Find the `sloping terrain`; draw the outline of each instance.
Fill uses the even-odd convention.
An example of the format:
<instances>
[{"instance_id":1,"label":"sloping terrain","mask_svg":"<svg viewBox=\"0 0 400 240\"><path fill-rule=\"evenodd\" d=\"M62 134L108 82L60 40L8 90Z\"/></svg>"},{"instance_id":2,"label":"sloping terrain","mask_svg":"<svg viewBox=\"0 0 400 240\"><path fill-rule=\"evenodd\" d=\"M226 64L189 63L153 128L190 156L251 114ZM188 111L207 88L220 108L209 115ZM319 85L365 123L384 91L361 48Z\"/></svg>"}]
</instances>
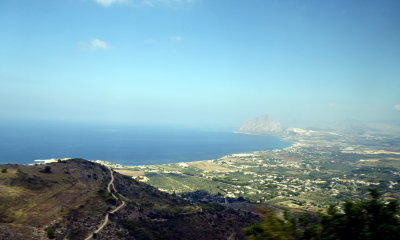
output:
<instances>
[{"instance_id":1,"label":"sloping terrain","mask_svg":"<svg viewBox=\"0 0 400 240\"><path fill-rule=\"evenodd\" d=\"M244 239L243 228L257 222L258 218L252 214L225 208L220 205L191 205L178 197L161 192L150 186L114 172L101 165L83 160L76 159L51 164L34 166L10 165L0 165L0 239L47 239L51 237L57 239L84 239L91 235L104 222L106 214L110 215L109 220L102 230L93 235L97 239ZM114 176L113 186L109 192L107 187ZM114 213L110 213L118 206L122 206L122 200L126 203Z\"/></svg>"},{"instance_id":2,"label":"sloping terrain","mask_svg":"<svg viewBox=\"0 0 400 240\"><path fill-rule=\"evenodd\" d=\"M35 166L13 165L1 165L0 182L1 195L0 196L0 239L4 239L9 236L12 239L28 239L26 238L39 239L46 238L47 234L45 230L52 225L63 223L69 218L74 215L76 211L80 212L81 220L85 222L85 228L89 229L96 226L103 213L108 207L107 203L98 195L99 189L105 188L110 177L107 168L87 161L79 160L73 160L57 163L49 164L45 166L41 165Z\"/></svg>"}]
</instances>

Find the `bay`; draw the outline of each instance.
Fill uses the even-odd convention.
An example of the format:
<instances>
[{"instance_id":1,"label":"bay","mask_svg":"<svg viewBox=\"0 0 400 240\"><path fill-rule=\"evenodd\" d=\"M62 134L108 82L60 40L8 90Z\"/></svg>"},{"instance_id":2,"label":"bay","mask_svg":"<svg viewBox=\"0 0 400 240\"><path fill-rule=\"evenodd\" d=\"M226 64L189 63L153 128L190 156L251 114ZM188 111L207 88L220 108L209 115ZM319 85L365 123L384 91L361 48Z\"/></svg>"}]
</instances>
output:
<instances>
[{"instance_id":1,"label":"bay","mask_svg":"<svg viewBox=\"0 0 400 240\"><path fill-rule=\"evenodd\" d=\"M256 151L278 149L290 146L289 142L285 142L274 136L260 136L237 134L227 130L221 131L212 131L163 126L99 125L71 123L66 124L56 123L36 123L0 124L0 164L10 163L25 164L33 163L37 159L64 158L81 158L89 160L103 160L128 165L148 165L207 160L215 159L230 154L252 152Z\"/></svg>"}]
</instances>

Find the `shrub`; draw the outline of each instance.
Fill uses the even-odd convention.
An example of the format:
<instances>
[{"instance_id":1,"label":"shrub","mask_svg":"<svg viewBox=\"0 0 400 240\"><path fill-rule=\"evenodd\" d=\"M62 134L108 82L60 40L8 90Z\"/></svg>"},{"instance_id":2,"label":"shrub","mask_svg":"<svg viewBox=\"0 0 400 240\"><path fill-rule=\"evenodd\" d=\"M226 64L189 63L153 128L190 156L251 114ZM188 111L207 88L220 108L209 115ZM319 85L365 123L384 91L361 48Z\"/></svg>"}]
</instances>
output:
<instances>
[{"instance_id":1,"label":"shrub","mask_svg":"<svg viewBox=\"0 0 400 240\"><path fill-rule=\"evenodd\" d=\"M50 166L44 166L46 167L39 172L46 173L51 173L52 171Z\"/></svg>"},{"instance_id":2,"label":"shrub","mask_svg":"<svg viewBox=\"0 0 400 240\"><path fill-rule=\"evenodd\" d=\"M224 207L221 205L217 203L209 203L211 204L207 204L201 205L201 206L203 210L203 211L212 213L216 213L220 211L224 210Z\"/></svg>"},{"instance_id":3,"label":"shrub","mask_svg":"<svg viewBox=\"0 0 400 240\"><path fill-rule=\"evenodd\" d=\"M54 239L55 237L54 229L50 228L48 228L47 231L47 235L49 239Z\"/></svg>"}]
</instances>

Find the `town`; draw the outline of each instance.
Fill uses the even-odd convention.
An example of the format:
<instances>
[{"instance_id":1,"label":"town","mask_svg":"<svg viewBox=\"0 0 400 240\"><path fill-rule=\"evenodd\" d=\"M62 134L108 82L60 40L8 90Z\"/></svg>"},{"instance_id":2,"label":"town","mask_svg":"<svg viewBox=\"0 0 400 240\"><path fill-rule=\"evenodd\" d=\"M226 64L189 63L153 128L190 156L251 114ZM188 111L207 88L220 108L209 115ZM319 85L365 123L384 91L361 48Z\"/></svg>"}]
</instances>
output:
<instances>
[{"instance_id":1,"label":"town","mask_svg":"<svg viewBox=\"0 0 400 240\"><path fill-rule=\"evenodd\" d=\"M147 166L124 166L102 161L98 161L113 168L117 171L154 186L163 191L184 196L191 192L202 191L231 200L238 199L256 203L265 203L273 206L287 208L291 210L317 212L322 210L331 205L347 199L364 199L368 194L368 188L376 188L382 193L384 199L400 199L400 162L399 139L390 135L384 136L347 134L321 131L304 135L286 136L284 140L293 142L293 145L285 149L228 155L218 159L198 162L184 162L171 164Z\"/></svg>"}]
</instances>

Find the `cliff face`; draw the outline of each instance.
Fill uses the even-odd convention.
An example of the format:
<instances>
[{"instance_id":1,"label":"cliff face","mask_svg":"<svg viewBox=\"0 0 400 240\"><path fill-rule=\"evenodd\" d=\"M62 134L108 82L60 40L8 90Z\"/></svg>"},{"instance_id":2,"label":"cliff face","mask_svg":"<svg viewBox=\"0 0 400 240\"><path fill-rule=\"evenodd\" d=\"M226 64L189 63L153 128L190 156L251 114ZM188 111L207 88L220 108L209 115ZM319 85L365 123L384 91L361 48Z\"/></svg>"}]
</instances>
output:
<instances>
[{"instance_id":1,"label":"cliff face","mask_svg":"<svg viewBox=\"0 0 400 240\"><path fill-rule=\"evenodd\" d=\"M285 130L285 128L277 121L273 119L267 115L263 116L261 116L256 118L245 121L241 126L236 132L237 133L249 134L260 135L280 135L284 134Z\"/></svg>"},{"instance_id":2,"label":"cliff face","mask_svg":"<svg viewBox=\"0 0 400 240\"><path fill-rule=\"evenodd\" d=\"M104 220L105 215L125 201L124 207L117 212L109 214L109 222L100 232L96 233L96 239L118 240L122 239L245 239L242 229L257 222L259 218L252 214L227 208L220 205L192 205L181 198L160 191L148 185L134 180L113 171L115 189L111 188L111 194L107 188L111 179L110 170L102 165L79 159L37 166L9 165L0 165L0 239L48 239L49 229L53 238L58 239L84 239L95 231ZM123 196L118 199L111 198L112 193Z\"/></svg>"}]
</instances>

